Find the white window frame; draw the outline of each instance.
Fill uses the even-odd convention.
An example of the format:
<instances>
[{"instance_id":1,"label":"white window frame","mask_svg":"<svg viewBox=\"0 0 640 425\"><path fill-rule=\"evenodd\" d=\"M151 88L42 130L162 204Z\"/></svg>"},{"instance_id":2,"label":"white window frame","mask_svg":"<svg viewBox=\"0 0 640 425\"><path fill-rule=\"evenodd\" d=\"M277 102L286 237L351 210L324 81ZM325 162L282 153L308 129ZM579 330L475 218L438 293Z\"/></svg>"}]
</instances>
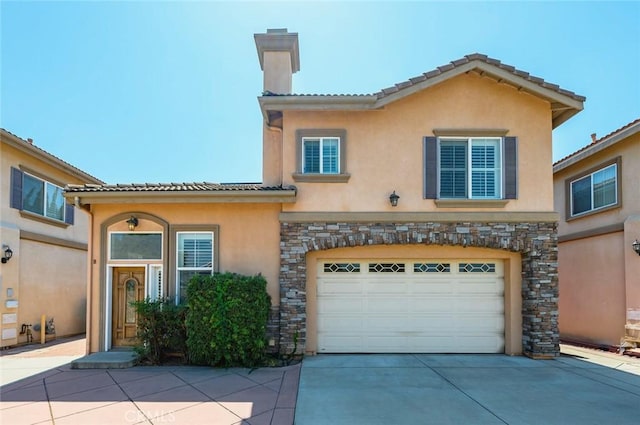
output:
<instances>
[{"instance_id":1,"label":"white window frame","mask_svg":"<svg viewBox=\"0 0 640 425\"><path fill-rule=\"evenodd\" d=\"M611 207L619 204L618 181L618 162L613 163L571 180L569 184L570 212L571 217L577 217ZM613 167L614 173L614 195L615 193L614 202L596 207L594 205L595 199L593 178L597 174L602 172ZM590 190L590 198L591 204L589 209L574 214L574 194L573 190L574 184L587 178L589 178L590 182L589 184Z\"/></svg>"},{"instance_id":2,"label":"white window frame","mask_svg":"<svg viewBox=\"0 0 640 425\"><path fill-rule=\"evenodd\" d=\"M184 231L175 231L175 256L176 260L175 265L175 295L176 304L181 303L180 290L180 272L186 271L203 272L209 272L213 274L216 268L215 266L216 252L215 254L216 246L216 231L210 231L184 230ZM211 236L211 262L209 267L190 267L180 266L180 236L186 234L209 235Z\"/></svg>"},{"instance_id":3,"label":"white window frame","mask_svg":"<svg viewBox=\"0 0 640 425\"><path fill-rule=\"evenodd\" d=\"M339 136L331 136L313 137L302 137L302 156L301 161L303 174L324 174L337 175L341 173L341 145L342 141ZM319 172L306 172L306 142L317 141L319 142ZM332 141L337 140L337 151L336 164L337 170L334 172L324 172L324 142L330 140Z\"/></svg>"},{"instance_id":4,"label":"white window frame","mask_svg":"<svg viewBox=\"0 0 640 425\"><path fill-rule=\"evenodd\" d=\"M448 200L449 199L471 199L492 200L503 199L504 189L504 137L438 137L438 144L437 161L438 172L437 176L438 180L438 199ZM465 144L466 154L465 180L466 186L466 197L443 197L441 193L441 164L442 159L441 148L443 142L446 143L456 142ZM496 162L497 166L491 170L497 175L495 187L496 187L496 192L495 196L473 196L473 171L480 169L472 167L472 150L474 143L478 144L488 141L494 142L497 147L497 158ZM481 171L487 171L490 169L482 168Z\"/></svg>"},{"instance_id":5,"label":"white window frame","mask_svg":"<svg viewBox=\"0 0 640 425\"><path fill-rule=\"evenodd\" d=\"M66 210L64 196L62 196L62 218L54 217L47 215L47 206L49 194L48 190L49 186L59 190L61 195L64 191L64 188L51 182L46 180L27 172L23 172L22 181L23 192L22 195L22 210L32 214L34 214L53 220L60 222L65 223ZM39 181L43 183L43 213L35 212L25 208L25 191L24 193L25 176Z\"/></svg>"}]
</instances>

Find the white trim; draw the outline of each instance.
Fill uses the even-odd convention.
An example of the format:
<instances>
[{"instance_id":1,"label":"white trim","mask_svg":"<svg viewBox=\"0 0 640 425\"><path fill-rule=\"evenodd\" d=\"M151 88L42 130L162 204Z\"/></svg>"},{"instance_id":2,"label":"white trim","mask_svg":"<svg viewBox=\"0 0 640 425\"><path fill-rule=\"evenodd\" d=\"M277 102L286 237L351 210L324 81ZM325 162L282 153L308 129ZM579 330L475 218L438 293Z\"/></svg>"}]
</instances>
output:
<instances>
[{"instance_id":1,"label":"white trim","mask_svg":"<svg viewBox=\"0 0 640 425\"><path fill-rule=\"evenodd\" d=\"M341 167L341 160L340 156L342 139L338 136L306 136L301 138L302 144L302 156L301 160L302 168L302 174L311 174L334 175L338 175L342 172ZM324 157L323 153L324 142L329 139L337 139L337 156L336 160L337 172L324 172ZM306 157L305 142L309 141L319 141L319 168L318 172L306 172L305 169L306 164L305 163Z\"/></svg>"},{"instance_id":2,"label":"white trim","mask_svg":"<svg viewBox=\"0 0 640 425\"><path fill-rule=\"evenodd\" d=\"M591 213L618 204L619 200L618 187L618 163L613 163L603 167L581 177L570 180L569 185L570 212L570 217L573 218L579 217L585 214ZM615 179L614 186L615 197L614 202L604 205L598 207L594 207L594 189L593 178L596 173L604 172L606 170L614 166L614 175ZM573 187L576 182L583 180L588 177L590 181L590 200L591 202L590 209L574 214L573 211L574 204Z\"/></svg>"}]
</instances>

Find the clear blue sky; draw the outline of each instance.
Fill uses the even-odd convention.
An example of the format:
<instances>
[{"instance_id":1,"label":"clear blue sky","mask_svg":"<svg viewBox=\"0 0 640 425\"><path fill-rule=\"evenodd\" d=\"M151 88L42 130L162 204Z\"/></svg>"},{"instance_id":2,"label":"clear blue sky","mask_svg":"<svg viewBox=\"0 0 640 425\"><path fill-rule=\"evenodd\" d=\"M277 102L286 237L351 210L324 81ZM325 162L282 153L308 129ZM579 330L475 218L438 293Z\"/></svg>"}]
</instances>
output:
<instances>
[{"instance_id":1,"label":"clear blue sky","mask_svg":"<svg viewBox=\"0 0 640 425\"><path fill-rule=\"evenodd\" d=\"M482 53L587 97L584 110L554 131L554 161L589 143L591 132L600 137L640 117L640 2L290 2L156 2L144 1L116 2L1 1L0 6L1 22L1 93L0 126L24 138L33 138L36 145L108 183L175 182L259 182L261 178L261 115L256 97L262 92L262 76L252 34L271 28L286 28L299 34L301 69L294 77L294 93L370 94L474 52Z\"/></svg>"}]
</instances>

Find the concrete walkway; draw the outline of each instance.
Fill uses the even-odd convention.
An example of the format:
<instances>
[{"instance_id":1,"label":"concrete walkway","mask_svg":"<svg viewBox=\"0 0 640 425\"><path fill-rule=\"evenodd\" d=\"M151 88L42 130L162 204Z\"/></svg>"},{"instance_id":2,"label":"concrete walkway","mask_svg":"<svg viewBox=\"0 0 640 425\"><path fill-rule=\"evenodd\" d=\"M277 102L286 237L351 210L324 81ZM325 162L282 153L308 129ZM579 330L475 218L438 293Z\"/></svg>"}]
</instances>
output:
<instances>
[{"instance_id":1,"label":"concrete walkway","mask_svg":"<svg viewBox=\"0 0 640 425\"><path fill-rule=\"evenodd\" d=\"M160 367L138 366L126 369L72 369L69 360L61 365L49 366L60 361L62 356L46 356L55 347L40 347L30 351L25 347L14 353L3 352L0 363L4 385L0 389L0 423L13 425L34 424L101 424L187 424L192 425L209 424L232 425L293 425L300 369L300 364L279 368L241 369L216 369L208 367L180 366L164 366ZM39 358L42 366L38 371L23 362ZM81 354L67 357L81 358ZM82 353L84 353L84 343L82 339Z\"/></svg>"},{"instance_id":2,"label":"concrete walkway","mask_svg":"<svg viewBox=\"0 0 640 425\"><path fill-rule=\"evenodd\" d=\"M626 425L637 424L640 411L640 362L610 353L595 354L581 349L572 349L576 354L562 356L555 360L534 360L524 357L511 357L503 355L322 355L304 359L301 375L295 425L408 424L514 424L567 425L609 424ZM624 366L629 371L615 370L616 366ZM600 362L608 362L610 366L602 366Z\"/></svg>"},{"instance_id":3,"label":"concrete walkway","mask_svg":"<svg viewBox=\"0 0 640 425\"><path fill-rule=\"evenodd\" d=\"M71 362L84 357L86 340L81 337L0 351L0 423L13 425L32 424L224 424L258 424L291 425L295 421L297 425L330 424L550 424L636 424L640 405L640 359L584 348L562 345L562 358L549 361L499 355L329 355L304 358L301 380L301 365L253 370L179 366L148 367L138 366L126 369L71 369Z\"/></svg>"}]
</instances>

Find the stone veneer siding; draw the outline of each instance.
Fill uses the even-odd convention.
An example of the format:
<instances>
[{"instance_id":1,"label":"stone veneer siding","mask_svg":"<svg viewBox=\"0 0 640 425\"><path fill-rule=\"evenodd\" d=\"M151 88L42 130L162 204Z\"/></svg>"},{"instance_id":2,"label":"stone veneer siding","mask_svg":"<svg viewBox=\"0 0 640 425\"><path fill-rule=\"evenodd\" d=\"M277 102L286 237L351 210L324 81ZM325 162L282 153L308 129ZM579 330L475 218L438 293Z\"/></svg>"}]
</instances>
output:
<instances>
[{"instance_id":1,"label":"stone veneer siding","mask_svg":"<svg viewBox=\"0 0 640 425\"><path fill-rule=\"evenodd\" d=\"M408 244L476 247L497 249L520 253L522 265L522 348L525 355L535 358L549 358L559 356L557 246L557 222L513 223L466 223L440 223L424 222L390 223L322 223L281 222L280 310L280 338L279 345L281 352L290 352L293 348L294 334L298 335L298 351L304 353L306 338L306 256L308 252L348 247L382 245L404 245Z\"/></svg>"}]
</instances>

